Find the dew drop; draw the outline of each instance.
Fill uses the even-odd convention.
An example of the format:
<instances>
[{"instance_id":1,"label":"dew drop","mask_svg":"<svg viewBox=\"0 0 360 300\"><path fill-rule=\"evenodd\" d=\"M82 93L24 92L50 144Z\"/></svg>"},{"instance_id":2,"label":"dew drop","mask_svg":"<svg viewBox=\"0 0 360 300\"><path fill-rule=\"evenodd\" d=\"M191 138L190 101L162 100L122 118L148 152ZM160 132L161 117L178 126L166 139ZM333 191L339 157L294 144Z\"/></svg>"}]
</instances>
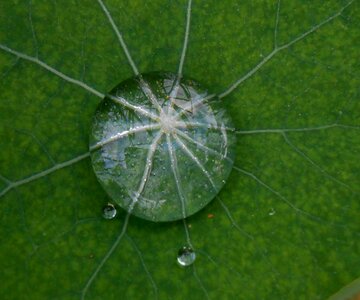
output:
<instances>
[{"instance_id":1,"label":"dew drop","mask_svg":"<svg viewBox=\"0 0 360 300\"><path fill-rule=\"evenodd\" d=\"M115 218L115 217L117 213L116 207L113 204L109 203L103 208L103 217L106 219L111 219Z\"/></svg>"},{"instance_id":2,"label":"dew drop","mask_svg":"<svg viewBox=\"0 0 360 300\"><path fill-rule=\"evenodd\" d=\"M179 264L180 265L185 267L190 265L193 264L196 258L196 254L192 248L188 246L183 246L183 247L179 249L178 253L177 260Z\"/></svg>"}]
</instances>

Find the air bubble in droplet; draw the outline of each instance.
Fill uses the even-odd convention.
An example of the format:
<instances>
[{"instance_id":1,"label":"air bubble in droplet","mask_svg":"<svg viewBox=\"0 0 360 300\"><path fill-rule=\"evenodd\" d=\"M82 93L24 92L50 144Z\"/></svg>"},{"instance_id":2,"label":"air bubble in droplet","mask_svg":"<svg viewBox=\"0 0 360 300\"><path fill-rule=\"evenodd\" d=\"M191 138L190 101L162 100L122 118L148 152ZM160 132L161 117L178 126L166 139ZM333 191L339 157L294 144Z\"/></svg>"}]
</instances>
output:
<instances>
[{"instance_id":1,"label":"air bubble in droplet","mask_svg":"<svg viewBox=\"0 0 360 300\"><path fill-rule=\"evenodd\" d=\"M115 218L116 214L117 214L117 210L115 206L113 204L109 203L103 208L103 217L106 219L111 219Z\"/></svg>"},{"instance_id":2,"label":"air bubble in droplet","mask_svg":"<svg viewBox=\"0 0 360 300\"><path fill-rule=\"evenodd\" d=\"M178 252L177 260L180 265L185 267L190 265L193 264L196 258L196 254L192 248L188 246L183 246L185 247L180 248Z\"/></svg>"}]
</instances>

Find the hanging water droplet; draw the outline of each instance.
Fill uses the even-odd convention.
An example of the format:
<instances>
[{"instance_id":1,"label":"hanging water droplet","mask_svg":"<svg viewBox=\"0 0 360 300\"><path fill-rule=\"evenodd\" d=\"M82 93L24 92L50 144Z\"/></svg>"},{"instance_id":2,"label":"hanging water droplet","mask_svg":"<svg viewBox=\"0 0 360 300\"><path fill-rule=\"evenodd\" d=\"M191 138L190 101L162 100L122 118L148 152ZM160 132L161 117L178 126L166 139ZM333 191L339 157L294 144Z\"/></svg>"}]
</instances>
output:
<instances>
[{"instance_id":1,"label":"hanging water droplet","mask_svg":"<svg viewBox=\"0 0 360 300\"><path fill-rule=\"evenodd\" d=\"M188 246L185 246L181 248L180 249L178 252L177 260L180 265L183 266L188 266L194 263L194 262L196 258L196 254L192 248Z\"/></svg>"},{"instance_id":2,"label":"hanging water droplet","mask_svg":"<svg viewBox=\"0 0 360 300\"><path fill-rule=\"evenodd\" d=\"M117 213L116 207L113 204L109 203L103 208L103 217L106 219L111 219L115 218L115 217Z\"/></svg>"}]
</instances>

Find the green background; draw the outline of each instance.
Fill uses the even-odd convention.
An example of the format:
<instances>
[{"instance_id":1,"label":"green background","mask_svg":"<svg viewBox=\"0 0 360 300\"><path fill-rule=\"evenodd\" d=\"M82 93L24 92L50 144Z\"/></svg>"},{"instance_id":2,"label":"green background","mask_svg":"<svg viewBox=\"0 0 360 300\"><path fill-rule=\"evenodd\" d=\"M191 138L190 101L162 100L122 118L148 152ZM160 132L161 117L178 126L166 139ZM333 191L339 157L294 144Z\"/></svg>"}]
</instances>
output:
<instances>
[{"instance_id":1,"label":"green background","mask_svg":"<svg viewBox=\"0 0 360 300\"><path fill-rule=\"evenodd\" d=\"M182 268L176 264L177 250L187 242L182 222L156 224L133 217L122 240L96 276L85 295L87 299L325 299L360 275L360 224L359 220L360 202L360 108L359 95L360 7L358 1L282 1L279 7L277 1L195 1L192 6L190 37L183 74L199 81L216 93L222 93L233 83L252 70L256 71L223 100L234 120L238 135L236 166L220 195L222 202L216 200L187 221L192 242L198 254L194 267ZM87 153L91 119L100 98L46 70L38 64L5 51L5 46L35 58L103 93L109 91L121 81L134 75L112 29L97 1L30 1L10 0L0 2L0 192L0 299L80 299L86 284L120 233L125 216L122 211L115 220L108 221L101 218L102 207L109 199L96 180L89 157L74 161ZM121 32L140 72L161 70L177 72L184 38L187 1L106 0L106 4Z\"/></svg>"}]
</instances>

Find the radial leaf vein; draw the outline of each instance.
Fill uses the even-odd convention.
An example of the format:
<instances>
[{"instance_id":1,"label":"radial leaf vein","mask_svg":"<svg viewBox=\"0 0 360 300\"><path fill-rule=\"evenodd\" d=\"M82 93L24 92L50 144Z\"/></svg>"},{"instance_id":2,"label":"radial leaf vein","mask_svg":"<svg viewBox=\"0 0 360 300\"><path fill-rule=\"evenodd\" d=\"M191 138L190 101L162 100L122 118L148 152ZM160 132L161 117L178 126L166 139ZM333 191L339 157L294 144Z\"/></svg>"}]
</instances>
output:
<instances>
[{"instance_id":1,"label":"radial leaf vein","mask_svg":"<svg viewBox=\"0 0 360 300\"><path fill-rule=\"evenodd\" d=\"M146 264L143 256L142 253L137 245L131 237L127 234L125 235L133 247L136 253L137 253L142 265L145 272L149 280L154 292L155 298L156 299L158 299L158 288L155 281L148 268Z\"/></svg>"},{"instance_id":2,"label":"radial leaf vein","mask_svg":"<svg viewBox=\"0 0 360 300\"><path fill-rule=\"evenodd\" d=\"M103 258L86 283L82 291L81 292L81 300L84 300L87 292L91 285L94 280L104 265L117 247L124 236L126 232L131 214L132 213L128 212L124 220L124 223L120 232L113 244Z\"/></svg>"},{"instance_id":3,"label":"radial leaf vein","mask_svg":"<svg viewBox=\"0 0 360 300\"><path fill-rule=\"evenodd\" d=\"M185 220L186 217L186 210L185 206L186 200L181 187L180 178L178 171L176 155L175 155L171 139L170 134L167 133L166 136L167 145L168 149L171 167L174 177L175 182L182 207L182 215Z\"/></svg>"},{"instance_id":4,"label":"radial leaf vein","mask_svg":"<svg viewBox=\"0 0 360 300\"><path fill-rule=\"evenodd\" d=\"M298 154L307 161L313 166L317 169L325 176L335 182L351 190L350 186L343 182L339 180L330 174L316 163L307 155L296 146L292 143L285 132L283 132L282 135L286 143Z\"/></svg>"},{"instance_id":5,"label":"radial leaf vein","mask_svg":"<svg viewBox=\"0 0 360 300\"><path fill-rule=\"evenodd\" d=\"M121 240L125 234L129 221L130 216L141 194L142 193L149 178L149 176L152 166L155 152L157 148L159 142L163 134L160 130L159 132L153 140L149 148L146 160L146 164L138 189L129 206L127 215L126 215L122 229L119 235L112 246L106 254L87 282L83 290L82 289L81 300L85 299L85 296L92 283L101 269L114 251Z\"/></svg>"},{"instance_id":6,"label":"radial leaf vein","mask_svg":"<svg viewBox=\"0 0 360 300\"><path fill-rule=\"evenodd\" d=\"M218 191L214 182L210 174L206 169L202 163L200 161L184 143L175 135L174 137L179 144L181 148L190 158L198 167L204 174L210 183L216 194ZM231 215L229 210L220 198L218 195L217 198L220 204L225 211L233 225L238 231L246 236L251 239L253 239L251 235L250 235L239 227L234 220Z\"/></svg>"},{"instance_id":7,"label":"radial leaf vein","mask_svg":"<svg viewBox=\"0 0 360 300\"><path fill-rule=\"evenodd\" d=\"M268 185L252 173L235 166L234 165L234 169L240 173L241 173L251 178L270 191L270 192L274 194L290 207L298 214L304 215L306 217L310 219L318 222L331 224L333 226L338 227L342 227L345 225L341 224L336 224L330 221L324 220L321 218L308 212L297 207L281 194Z\"/></svg>"},{"instance_id":8,"label":"radial leaf vein","mask_svg":"<svg viewBox=\"0 0 360 300\"><path fill-rule=\"evenodd\" d=\"M10 182L8 186L0 192L0 197L4 196L4 195L12 189L31 182L41 178L61 169L72 165L89 157L91 152L87 152L85 153L65 162L59 163L50 168L23 179L16 181Z\"/></svg>"},{"instance_id":9,"label":"radial leaf vein","mask_svg":"<svg viewBox=\"0 0 360 300\"><path fill-rule=\"evenodd\" d=\"M181 131L175 128L175 130L176 134L182 137L187 140L196 145L203 150L211 153L220 157L221 158L225 158L225 155L213 149L208 147L202 143L194 139L188 135ZM232 162L231 158L230 160L229 158L230 162Z\"/></svg>"},{"instance_id":10,"label":"radial leaf vein","mask_svg":"<svg viewBox=\"0 0 360 300\"><path fill-rule=\"evenodd\" d=\"M144 132L152 130L159 129L161 125L159 124L148 124L150 125L139 126L128 129L117 133L104 140L97 143L91 146L90 147L90 151L93 151L98 149L108 144L133 134L136 133Z\"/></svg>"},{"instance_id":11,"label":"radial leaf vein","mask_svg":"<svg viewBox=\"0 0 360 300\"><path fill-rule=\"evenodd\" d=\"M140 74L131 56L127 46L120 31L116 25L109 11L102 0L98 0L98 2L106 16L112 27L118 39L123 50L132 69L135 75L137 76Z\"/></svg>"},{"instance_id":12,"label":"radial leaf vein","mask_svg":"<svg viewBox=\"0 0 360 300\"><path fill-rule=\"evenodd\" d=\"M264 129L244 130L238 130L237 129L236 134L244 134L242 135L251 134L274 133L277 133L282 134L288 132L302 132L315 131L319 131L334 128L355 129L359 130L360 126L356 126L339 124L329 124L331 125L326 125L314 127L294 128L288 128L280 129L282 128L276 129Z\"/></svg>"},{"instance_id":13,"label":"radial leaf vein","mask_svg":"<svg viewBox=\"0 0 360 300\"><path fill-rule=\"evenodd\" d=\"M322 27L332 21L336 18L341 15L344 10L353 3L354 0L350 1L337 12L318 24L314 26L307 31L300 35L296 38L289 42L278 47L274 41L275 48L257 64L254 68L247 72L244 76L237 80L229 87L223 92L219 94L219 98L223 98L225 97L235 90L238 86L251 77L258 71L269 61L278 53L285 49L286 49L293 45L302 40ZM276 21L278 23L278 17ZM276 28L278 26L276 23ZM277 8L280 9L280 7Z\"/></svg>"},{"instance_id":14,"label":"radial leaf vein","mask_svg":"<svg viewBox=\"0 0 360 300\"><path fill-rule=\"evenodd\" d=\"M42 67L52 73L56 75L66 81L79 86L91 93L103 99L105 95L84 83L68 76L36 58L27 55L12 49L4 45L0 44L0 49L1 49L6 52L14 55L20 58L34 63Z\"/></svg>"}]
</instances>

